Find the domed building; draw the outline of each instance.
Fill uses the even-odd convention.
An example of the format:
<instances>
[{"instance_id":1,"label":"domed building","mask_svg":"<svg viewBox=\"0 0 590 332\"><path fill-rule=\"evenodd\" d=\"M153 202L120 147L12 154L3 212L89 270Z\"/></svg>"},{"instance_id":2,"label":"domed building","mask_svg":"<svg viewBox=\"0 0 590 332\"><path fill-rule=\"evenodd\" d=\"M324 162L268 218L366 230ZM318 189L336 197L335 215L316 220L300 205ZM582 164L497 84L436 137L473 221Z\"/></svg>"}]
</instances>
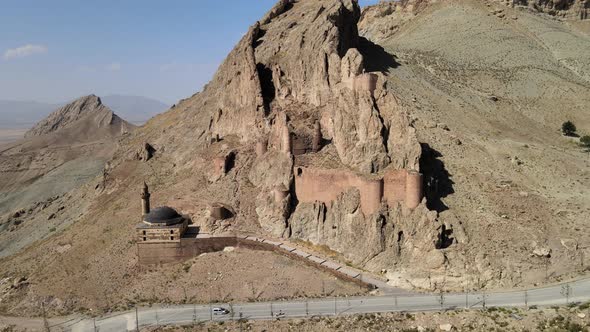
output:
<instances>
[{"instance_id":1,"label":"domed building","mask_svg":"<svg viewBox=\"0 0 590 332\"><path fill-rule=\"evenodd\" d=\"M146 242L179 242L188 227L188 219L181 215L175 209L165 206L156 208L152 210L150 208L150 192L145 182L141 196L143 213L142 222L136 226L139 243Z\"/></svg>"}]
</instances>

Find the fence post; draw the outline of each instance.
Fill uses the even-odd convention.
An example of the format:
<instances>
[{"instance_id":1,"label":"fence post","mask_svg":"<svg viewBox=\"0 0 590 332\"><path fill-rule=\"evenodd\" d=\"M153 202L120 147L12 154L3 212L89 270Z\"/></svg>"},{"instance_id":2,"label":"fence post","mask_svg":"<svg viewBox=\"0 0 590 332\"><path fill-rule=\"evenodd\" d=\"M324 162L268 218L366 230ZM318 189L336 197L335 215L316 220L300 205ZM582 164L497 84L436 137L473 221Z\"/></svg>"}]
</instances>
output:
<instances>
[{"instance_id":1,"label":"fence post","mask_svg":"<svg viewBox=\"0 0 590 332\"><path fill-rule=\"evenodd\" d=\"M158 311L156 307L155 309L155 315L156 321L156 325L159 329L159 322Z\"/></svg>"},{"instance_id":2,"label":"fence post","mask_svg":"<svg viewBox=\"0 0 590 332\"><path fill-rule=\"evenodd\" d=\"M571 294L571 288L569 284L567 283L561 287L561 292L560 292L566 299L566 305L569 304L569 298Z\"/></svg>"},{"instance_id":3,"label":"fence post","mask_svg":"<svg viewBox=\"0 0 590 332\"><path fill-rule=\"evenodd\" d=\"M196 308L196 304L193 304L193 326L196 326L197 317Z\"/></svg>"},{"instance_id":4,"label":"fence post","mask_svg":"<svg viewBox=\"0 0 590 332\"><path fill-rule=\"evenodd\" d=\"M138 308L136 305L135 309L136 319L136 331L139 332L139 321L138 312Z\"/></svg>"}]
</instances>

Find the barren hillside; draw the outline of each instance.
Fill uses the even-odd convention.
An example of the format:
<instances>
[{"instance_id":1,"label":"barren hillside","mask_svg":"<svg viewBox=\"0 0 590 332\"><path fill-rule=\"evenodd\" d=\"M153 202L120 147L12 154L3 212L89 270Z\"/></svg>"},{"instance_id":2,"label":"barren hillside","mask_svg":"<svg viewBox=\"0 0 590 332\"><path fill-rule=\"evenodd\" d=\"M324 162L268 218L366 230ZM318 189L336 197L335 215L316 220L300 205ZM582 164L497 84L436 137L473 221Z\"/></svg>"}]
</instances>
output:
<instances>
[{"instance_id":1,"label":"barren hillside","mask_svg":"<svg viewBox=\"0 0 590 332\"><path fill-rule=\"evenodd\" d=\"M76 222L0 262L1 275L13 279L23 277L28 281L2 298L3 311L35 312L41 300L55 310L102 309L145 301L140 289L158 289L167 278L184 278L179 265L146 268L138 266L133 233L140 216L139 189L144 180L150 184L155 205L169 205L190 216L193 223L210 232L229 231L279 237L335 251L344 262L387 277L392 285L421 290L444 290L517 287L577 276L590 265L590 234L585 226L589 216L589 156L558 131L563 121L573 120L581 133L590 133L589 38L580 22L561 21L543 14L492 3L469 1L385 3L362 11L354 0L281 1L244 36L203 91L185 99L125 137L100 176L55 202L47 202L46 211L58 211L54 220ZM256 257L259 253L228 253L226 271L245 270L244 275L228 275L228 284L239 285L238 278L251 282L260 276L243 264L257 264L260 270L277 266L276 257L237 259L233 255ZM236 217L220 222L211 218L207 206L217 201L231 207ZM288 283L264 295L269 298L299 296ZM210 301L216 284L207 278L201 286L211 290L195 294L191 301ZM163 301L182 301L173 287L161 292L147 292ZM206 270L210 259L198 257L189 264ZM318 294L318 284L312 282L304 292ZM297 266L292 271L306 277L311 272ZM338 285L340 294L354 292L346 285ZM227 162L224 170L217 169L213 160ZM234 299L246 298L247 291L241 290Z\"/></svg>"},{"instance_id":2,"label":"barren hillside","mask_svg":"<svg viewBox=\"0 0 590 332\"><path fill-rule=\"evenodd\" d=\"M0 151L0 256L10 255L41 238L48 236L58 227L64 228L76 219L83 210L69 209L65 211L65 206L57 206L53 209L47 209L49 205L65 204L67 200L63 196L100 174L105 164L112 156L120 136L133 130L134 126L121 119L101 103L100 97L88 96L76 100L51 114L26 133L26 138L3 146ZM78 201L67 203L80 207L87 203Z\"/></svg>"},{"instance_id":3,"label":"barren hillside","mask_svg":"<svg viewBox=\"0 0 590 332\"><path fill-rule=\"evenodd\" d=\"M559 132L560 124L570 119L579 126L581 134L590 132L590 80L589 73L590 36L572 27L589 22L562 21L521 8L511 8L492 2L460 1L439 3L423 7L410 3L406 6L387 3L366 9L359 25L361 34L383 46L387 52L395 55L399 65L389 71L388 86L410 107L420 142L431 150L440 162L438 168L449 175L442 201L430 200L431 206L441 211L440 219L446 222L459 220L465 230L456 251L449 248L449 263L457 258L457 265L451 264L445 283L452 283L465 278L464 270L480 271L470 283L490 283L498 285L541 283L549 277L587 269L590 239L585 225L589 216L589 160L587 154Z\"/></svg>"}]
</instances>

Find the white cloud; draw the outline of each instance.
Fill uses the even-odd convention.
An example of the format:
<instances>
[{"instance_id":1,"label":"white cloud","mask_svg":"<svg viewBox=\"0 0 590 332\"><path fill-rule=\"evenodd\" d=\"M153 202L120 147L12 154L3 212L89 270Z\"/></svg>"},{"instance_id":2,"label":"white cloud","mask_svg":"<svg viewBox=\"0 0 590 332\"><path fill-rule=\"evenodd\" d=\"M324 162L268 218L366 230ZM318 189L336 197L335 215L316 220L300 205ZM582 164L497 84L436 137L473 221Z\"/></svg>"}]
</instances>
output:
<instances>
[{"instance_id":1,"label":"white cloud","mask_svg":"<svg viewBox=\"0 0 590 332\"><path fill-rule=\"evenodd\" d=\"M121 64L119 63L112 63L108 65L107 64L106 69L109 71L116 72L114 71L119 71L121 68Z\"/></svg>"},{"instance_id":2,"label":"white cloud","mask_svg":"<svg viewBox=\"0 0 590 332\"><path fill-rule=\"evenodd\" d=\"M8 59L19 58L28 56L36 54L42 54L47 53L48 50L46 46L40 45L28 44L23 46L12 49L6 50L4 54L4 59Z\"/></svg>"}]
</instances>

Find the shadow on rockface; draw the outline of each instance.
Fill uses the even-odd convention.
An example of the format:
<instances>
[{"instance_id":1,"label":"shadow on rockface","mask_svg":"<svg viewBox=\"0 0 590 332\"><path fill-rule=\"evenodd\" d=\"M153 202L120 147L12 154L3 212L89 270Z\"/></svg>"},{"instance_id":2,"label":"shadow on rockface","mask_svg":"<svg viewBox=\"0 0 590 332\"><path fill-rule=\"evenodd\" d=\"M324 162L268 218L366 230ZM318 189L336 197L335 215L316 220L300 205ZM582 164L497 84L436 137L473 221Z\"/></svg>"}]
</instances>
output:
<instances>
[{"instance_id":1,"label":"shadow on rockface","mask_svg":"<svg viewBox=\"0 0 590 332\"><path fill-rule=\"evenodd\" d=\"M363 37L359 37L359 52L363 55L364 61L365 71L370 72L385 72L392 68L396 68L401 65L396 60L395 56L389 53L382 47Z\"/></svg>"},{"instance_id":2,"label":"shadow on rockface","mask_svg":"<svg viewBox=\"0 0 590 332\"><path fill-rule=\"evenodd\" d=\"M420 169L424 177L424 192L427 199L427 207L431 210L436 210L438 213L449 209L447 207L442 200L442 198L454 193L453 184L455 183L451 180L451 176L445 168L444 163L439 159L443 155L425 143L421 143L422 153L420 160Z\"/></svg>"}]
</instances>

